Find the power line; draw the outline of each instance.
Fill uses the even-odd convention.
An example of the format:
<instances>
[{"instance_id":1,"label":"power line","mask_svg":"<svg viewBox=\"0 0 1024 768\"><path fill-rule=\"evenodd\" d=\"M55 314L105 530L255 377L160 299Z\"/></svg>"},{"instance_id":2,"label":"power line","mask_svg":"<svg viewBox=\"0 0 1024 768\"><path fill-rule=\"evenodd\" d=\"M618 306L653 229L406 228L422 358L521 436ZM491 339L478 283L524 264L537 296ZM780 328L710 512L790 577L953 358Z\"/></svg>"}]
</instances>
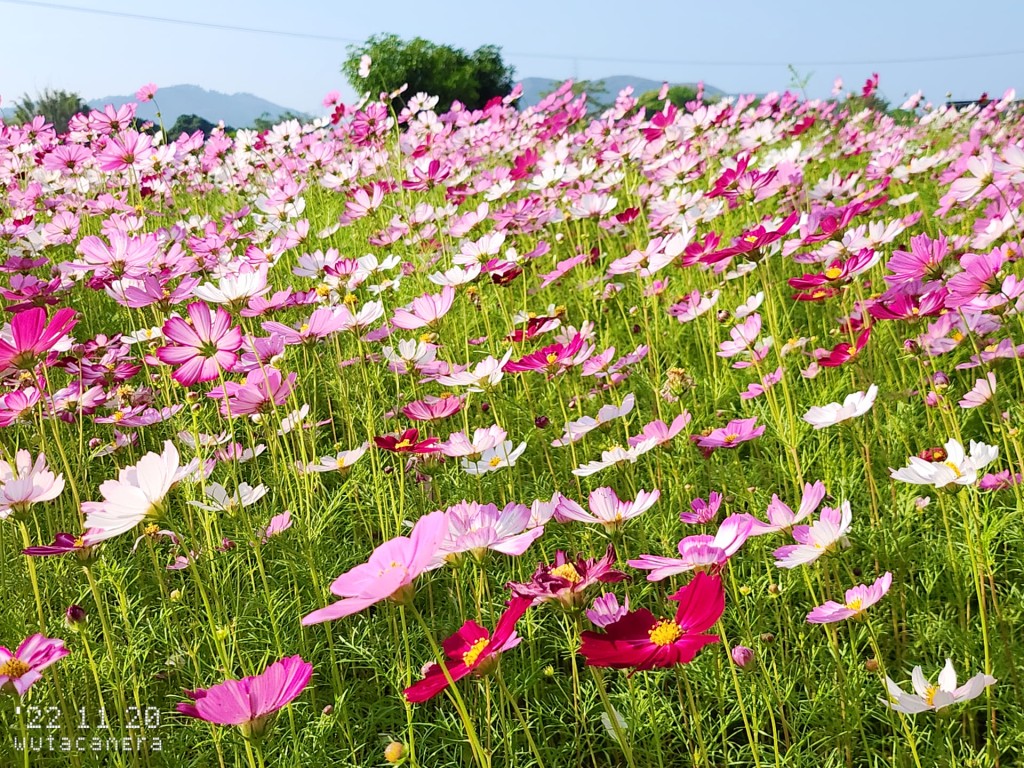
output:
<instances>
[{"instance_id":1,"label":"power line","mask_svg":"<svg viewBox=\"0 0 1024 768\"><path fill-rule=\"evenodd\" d=\"M952 54L937 56L900 57L878 59L816 60L795 61L791 60L753 60L721 61L635 58L549 53L532 53L513 51L502 51L505 55L513 57L573 61L584 61L625 64L652 64L659 65L717 67L741 66L864 66L900 64L933 63L997 58L1024 55L1024 49ZM358 43L362 41L347 37L225 24L69 5L39 0L0 0L0 3L53 10L62 10L97 15L229 31L233 31L302 39L347 43Z\"/></svg>"}]
</instances>

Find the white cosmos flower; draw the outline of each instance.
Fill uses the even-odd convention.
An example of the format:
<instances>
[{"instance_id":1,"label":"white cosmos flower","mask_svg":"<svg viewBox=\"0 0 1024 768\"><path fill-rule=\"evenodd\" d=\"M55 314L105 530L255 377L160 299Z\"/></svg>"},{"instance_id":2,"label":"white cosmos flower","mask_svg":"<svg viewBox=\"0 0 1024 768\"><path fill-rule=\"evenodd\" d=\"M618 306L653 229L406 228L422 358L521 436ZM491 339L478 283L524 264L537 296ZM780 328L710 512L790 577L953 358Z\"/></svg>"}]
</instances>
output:
<instances>
[{"instance_id":1,"label":"white cosmos flower","mask_svg":"<svg viewBox=\"0 0 1024 768\"><path fill-rule=\"evenodd\" d=\"M635 405L635 395L631 392L624 399L621 405L607 404L600 409L596 417L585 416L579 420L568 422L565 429L565 434L551 443L553 447L565 447L580 440L588 433L606 424L613 419L628 415L633 409Z\"/></svg>"},{"instance_id":2,"label":"white cosmos flower","mask_svg":"<svg viewBox=\"0 0 1024 768\"><path fill-rule=\"evenodd\" d=\"M467 386L471 392L482 392L486 388L494 387L504 376L503 366L510 360L513 350L509 349L503 357L499 360L489 356L479 363L470 371L465 371L448 375L437 376L436 382L448 386Z\"/></svg>"},{"instance_id":3,"label":"white cosmos flower","mask_svg":"<svg viewBox=\"0 0 1024 768\"><path fill-rule=\"evenodd\" d=\"M323 456L318 463L310 463L303 466L300 461L296 463L300 471L313 472L340 472L348 469L352 466L365 454L369 447L369 443L365 442L358 448L340 452L333 456Z\"/></svg>"},{"instance_id":4,"label":"white cosmos flower","mask_svg":"<svg viewBox=\"0 0 1024 768\"><path fill-rule=\"evenodd\" d=\"M982 672L969 679L964 685L957 687L957 676L951 659L947 659L943 670L939 673L937 685L929 683L924 676L920 666L913 667L912 676L912 686L915 693L906 693L887 676L885 680L888 697L880 700L894 710L907 714L914 714L926 711L937 711L953 704L977 698L987 687L997 683L996 678Z\"/></svg>"},{"instance_id":5,"label":"white cosmos flower","mask_svg":"<svg viewBox=\"0 0 1024 768\"><path fill-rule=\"evenodd\" d=\"M472 461L468 459L462 459L461 466L469 475L480 475L506 467L514 466L517 460L526 449L527 443L523 442L513 449L513 442L506 440L501 445L485 450L477 461Z\"/></svg>"},{"instance_id":6,"label":"white cosmos flower","mask_svg":"<svg viewBox=\"0 0 1024 768\"><path fill-rule=\"evenodd\" d=\"M268 488L262 484L253 487L243 481L234 494L229 494L225 487L218 483L211 483L206 486L205 491L206 496L212 503L208 504L197 501L187 501L189 505L208 511L221 512L233 512L255 503L268 493Z\"/></svg>"},{"instance_id":7,"label":"white cosmos flower","mask_svg":"<svg viewBox=\"0 0 1024 768\"><path fill-rule=\"evenodd\" d=\"M195 296L213 304L229 304L262 295L270 290L268 283L268 268L265 264L256 269L248 268L235 274L225 275L219 278L217 284L208 282L194 289Z\"/></svg>"},{"instance_id":8,"label":"white cosmos flower","mask_svg":"<svg viewBox=\"0 0 1024 768\"><path fill-rule=\"evenodd\" d=\"M910 457L908 466L898 470L890 468L892 478L904 482L920 485L931 485L937 488L942 488L952 484L963 486L974 485L977 481L979 472L998 457L999 448L975 441L969 443L970 454L966 456L963 447L956 439L951 439L944 444L945 460L928 461L916 456Z\"/></svg>"},{"instance_id":9,"label":"white cosmos flower","mask_svg":"<svg viewBox=\"0 0 1024 768\"><path fill-rule=\"evenodd\" d=\"M877 396L877 386L872 384L866 392L855 392L847 395L842 404L835 402L830 403L824 406L815 406L809 409L802 419L817 429L822 429L862 415L868 412L873 405Z\"/></svg>"},{"instance_id":10,"label":"white cosmos flower","mask_svg":"<svg viewBox=\"0 0 1024 768\"><path fill-rule=\"evenodd\" d=\"M104 500L100 502L87 501L82 503L82 510L87 515L83 526L88 532L84 537L85 543L90 546L129 531L145 519L159 513L161 504L171 487L194 467L180 467L178 450L169 440L164 442L164 451L160 454L151 452L142 457L136 465L121 469L117 479L111 479L102 483L99 488Z\"/></svg>"},{"instance_id":11,"label":"white cosmos flower","mask_svg":"<svg viewBox=\"0 0 1024 768\"><path fill-rule=\"evenodd\" d=\"M575 476L589 476L601 470L622 462L635 463L640 456L654 448L658 443L656 439L645 439L627 449L617 445L608 450L602 451L601 459L584 464L571 471Z\"/></svg>"}]
</instances>

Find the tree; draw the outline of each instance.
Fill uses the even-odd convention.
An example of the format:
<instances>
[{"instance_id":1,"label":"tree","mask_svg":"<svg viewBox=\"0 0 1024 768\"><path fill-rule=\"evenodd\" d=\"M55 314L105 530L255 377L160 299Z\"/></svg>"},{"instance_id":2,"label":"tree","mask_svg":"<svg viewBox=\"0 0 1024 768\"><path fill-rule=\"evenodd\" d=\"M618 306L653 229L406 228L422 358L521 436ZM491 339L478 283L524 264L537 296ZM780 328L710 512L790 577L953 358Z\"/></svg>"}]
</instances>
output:
<instances>
[{"instance_id":1,"label":"tree","mask_svg":"<svg viewBox=\"0 0 1024 768\"><path fill-rule=\"evenodd\" d=\"M697 100L697 91L695 87L687 85L675 85L668 89L667 98L670 103L680 109L684 108L687 102ZM659 98L659 90L649 90L638 96L636 108L644 107L648 116L663 109L664 99Z\"/></svg>"},{"instance_id":2,"label":"tree","mask_svg":"<svg viewBox=\"0 0 1024 768\"><path fill-rule=\"evenodd\" d=\"M167 134L168 139L172 141L176 139L183 133L191 135L197 130L202 131L205 136L209 136L216 125L203 117L193 114L183 114L178 116L172 126L168 129Z\"/></svg>"},{"instance_id":3,"label":"tree","mask_svg":"<svg viewBox=\"0 0 1024 768\"><path fill-rule=\"evenodd\" d=\"M274 118L269 112L264 112L258 117L254 119L252 127L255 131L262 132L268 130L279 124L293 119L302 122L304 118L300 115L294 113L290 111L286 111Z\"/></svg>"},{"instance_id":4,"label":"tree","mask_svg":"<svg viewBox=\"0 0 1024 768\"><path fill-rule=\"evenodd\" d=\"M89 113L90 108L84 101L79 94L60 90L53 90L46 88L34 98L25 93L21 100L15 104L13 122L20 124L29 122L38 115L43 116L54 128L58 133L67 133L69 120L78 113Z\"/></svg>"},{"instance_id":5,"label":"tree","mask_svg":"<svg viewBox=\"0 0 1024 768\"><path fill-rule=\"evenodd\" d=\"M392 92L404 84L408 85L406 97L421 91L438 97L440 106L447 109L456 99L470 109L480 109L493 97L507 95L513 87L514 68L503 63L499 47L492 45L482 46L471 54L448 45L439 45L419 37L406 41L393 34L373 35L364 44L348 46L346 59L341 70L356 91L368 91L373 96L383 92ZM360 76L360 62L367 55L372 62L367 77Z\"/></svg>"}]
</instances>

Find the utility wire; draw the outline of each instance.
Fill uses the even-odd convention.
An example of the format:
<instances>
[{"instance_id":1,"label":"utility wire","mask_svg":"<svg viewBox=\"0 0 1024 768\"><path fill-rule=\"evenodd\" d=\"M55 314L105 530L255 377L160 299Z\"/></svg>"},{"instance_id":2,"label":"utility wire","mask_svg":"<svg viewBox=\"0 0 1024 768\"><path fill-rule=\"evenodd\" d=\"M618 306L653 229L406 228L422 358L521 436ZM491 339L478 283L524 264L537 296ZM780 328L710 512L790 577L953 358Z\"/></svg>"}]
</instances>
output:
<instances>
[{"instance_id":1,"label":"utility wire","mask_svg":"<svg viewBox=\"0 0 1024 768\"><path fill-rule=\"evenodd\" d=\"M1024 55L1024 49L950 54L938 56L920 56L868 59L784 61L751 60L723 61L636 58L502 51L508 57L556 60L604 62L610 63L716 67L741 66L855 66L950 62L955 61L988 59ZM225 24L76 6L39 0L0 0L0 3L42 9L66 11L227 31L233 31L293 38L345 43L359 43L363 41L347 37Z\"/></svg>"}]
</instances>

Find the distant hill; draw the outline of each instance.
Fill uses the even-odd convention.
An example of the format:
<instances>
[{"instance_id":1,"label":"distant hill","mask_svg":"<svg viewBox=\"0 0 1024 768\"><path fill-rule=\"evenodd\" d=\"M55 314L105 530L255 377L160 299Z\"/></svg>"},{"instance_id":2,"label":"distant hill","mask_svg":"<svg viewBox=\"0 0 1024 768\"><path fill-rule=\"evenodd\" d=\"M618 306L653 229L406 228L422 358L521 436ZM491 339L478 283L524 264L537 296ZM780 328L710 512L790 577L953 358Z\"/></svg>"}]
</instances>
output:
<instances>
[{"instance_id":1,"label":"distant hill","mask_svg":"<svg viewBox=\"0 0 1024 768\"><path fill-rule=\"evenodd\" d=\"M180 115L195 114L214 123L223 120L225 125L237 128L251 127L255 120L266 113L275 118L288 112L302 116L301 112L273 103L249 93L228 94L207 90L195 85L178 85L160 88L156 95L165 125L170 126ZM138 102L134 95L120 95L91 100L87 102L93 109L101 109L108 104L119 106L128 102ZM144 120L156 120L156 109L153 102L138 103L137 116Z\"/></svg>"},{"instance_id":2,"label":"distant hill","mask_svg":"<svg viewBox=\"0 0 1024 768\"><path fill-rule=\"evenodd\" d=\"M604 83L607 93L600 96L602 100L612 101L623 88L632 85L634 89L634 95L638 96L647 91L660 89L662 82L646 78L621 75L616 75L598 79ZM565 80L534 77L522 79L523 95L518 103L523 107L534 105L540 102L542 95L553 90ZM705 84L705 94L709 96L725 96L725 92L717 88ZM696 83L671 83L671 85L688 85L696 88Z\"/></svg>"}]
</instances>

